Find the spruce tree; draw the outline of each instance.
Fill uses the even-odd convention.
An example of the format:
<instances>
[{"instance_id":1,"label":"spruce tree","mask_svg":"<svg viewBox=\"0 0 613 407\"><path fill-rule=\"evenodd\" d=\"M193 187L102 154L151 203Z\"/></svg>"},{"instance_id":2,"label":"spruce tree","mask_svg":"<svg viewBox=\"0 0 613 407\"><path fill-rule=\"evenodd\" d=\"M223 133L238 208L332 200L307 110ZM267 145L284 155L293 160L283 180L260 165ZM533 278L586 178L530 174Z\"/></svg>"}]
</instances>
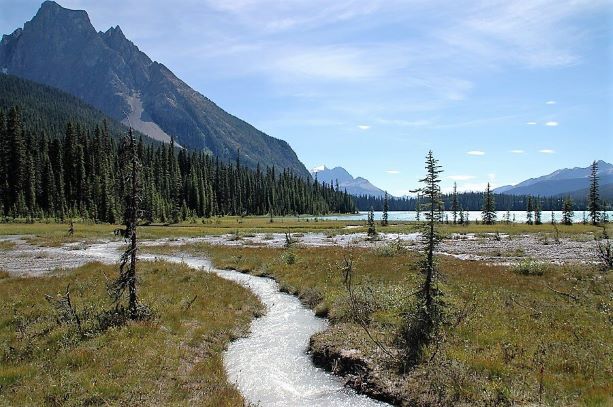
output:
<instances>
[{"instance_id":1,"label":"spruce tree","mask_svg":"<svg viewBox=\"0 0 613 407\"><path fill-rule=\"evenodd\" d=\"M368 228L367 231L367 235L371 238L375 237L377 233L376 233L374 217L374 212L372 207L371 207L368 213L367 220L367 224Z\"/></svg>"},{"instance_id":2,"label":"spruce tree","mask_svg":"<svg viewBox=\"0 0 613 407\"><path fill-rule=\"evenodd\" d=\"M598 225L600 222L601 211L601 207L599 193L599 186L598 165L597 161L593 161L591 166L590 179L590 184L588 196L588 209L590 221L592 225Z\"/></svg>"},{"instance_id":3,"label":"spruce tree","mask_svg":"<svg viewBox=\"0 0 613 407\"><path fill-rule=\"evenodd\" d=\"M527 203L527 208L526 212L527 212L526 216L527 220L526 223L530 225L534 224L533 219L533 212L534 210L532 197L530 196L528 196Z\"/></svg>"},{"instance_id":4,"label":"spruce tree","mask_svg":"<svg viewBox=\"0 0 613 407\"><path fill-rule=\"evenodd\" d=\"M415 310L408 313L401 334L404 347L404 357L405 367L411 367L418 363L426 346L436 339L443 316L442 311L443 305L438 286L438 275L434 259L434 251L440 240L437 228L440 218L439 210L441 197L440 190L440 179L441 167L430 150L426 157L426 177L420 180L425 186L413 192L419 192L424 199L423 207L426 220L422 233L424 255L420 267L424 275L424 281L417 295L417 302Z\"/></svg>"},{"instance_id":5,"label":"spruce tree","mask_svg":"<svg viewBox=\"0 0 613 407\"><path fill-rule=\"evenodd\" d=\"M484 199L482 211L482 217L483 223L487 225L491 225L495 223L496 219L495 202L493 194L490 187L490 183L488 182L484 196Z\"/></svg>"},{"instance_id":6,"label":"spruce tree","mask_svg":"<svg viewBox=\"0 0 613 407\"><path fill-rule=\"evenodd\" d=\"M388 200L388 195L386 190L385 192L383 204L383 211L382 215L381 224L383 226L387 226L388 224L388 211L389 207Z\"/></svg>"},{"instance_id":7,"label":"spruce tree","mask_svg":"<svg viewBox=\"0 0 613 407\"><path fill-rule=\"evenodd\" d=\"M542 223L542 213L540 197L537 197L534 201L534 224L537 225L541 225Z\"/></svg>"},{"instance_id":8,"label":"spruce tree","mask_svg":"<svg viewBox=\"0 0 613 407\"><path fill-rule=\"evenodd\" d=\"M563 204L562 218L561 222L565 225L572 225L572 220L574 215L573 208L573 204L570 196L568 196L564 199Z\"/></svg>"}]
</instances>

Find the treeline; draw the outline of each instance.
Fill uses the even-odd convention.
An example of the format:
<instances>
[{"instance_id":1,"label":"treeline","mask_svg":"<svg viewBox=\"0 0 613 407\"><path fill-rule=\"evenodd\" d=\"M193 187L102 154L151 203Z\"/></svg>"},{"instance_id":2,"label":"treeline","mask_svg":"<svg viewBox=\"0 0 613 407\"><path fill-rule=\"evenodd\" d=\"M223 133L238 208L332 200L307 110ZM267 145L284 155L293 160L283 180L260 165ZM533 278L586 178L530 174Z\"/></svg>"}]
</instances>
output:
<instances>
[{"instance_id":1,"label":"treeline","mask_svg":"<svg viewBox=\"0 0 613 407\"><path fill-rule=\"evenodd\" d=\"M63 135L45 131L43 122L36 123L37 132L26 130L33 126L24 125L19 107L14 107L6 111L0 110L0 214L5 218L28 218L32 219L78 217L97 221L114 223L122 219L125 208L127 170L121 164L123 145L110 135L105 122L93 128L68 122ZM197 216L206 217L221 215L274 215L343 213L354 212L356 208L351 196L328 185L306 180L287 170L278 171L274 168L249 169L240 164L240 155L235 163L224 163L204 153L175 148L174 144L164 145L145 143L141 139L138 145L138 154L141 165L139 184L142 216L147 221L174 222Z\"/></svg>"},{"instance_id":2,"label":"treeline","mask_svg":"<svg viewBox=\"0 0 613 407\"><path fill-rule=\"evenodd\" d=\"M496 210L501 211L525 211L529 200L539 200L542 211L558 211L563 210L564 198L556 197L536 197L525 195L515 195L493 194L496 205ZM484 193L480 192L466 192L457 194L458 206L466 211L482 211L484 203ZM388 200L388 206L390 211L415 211L417 206L417 198L413 197L390 197ZM357 209L364 212L372 207L375 211L382 211L384 204L384 198L371 196L359 196L355 198ZM445 210L450 210L452 206L453 194L442 194L441 198L443 202ZM574 210L583 210L587 208L587 199L574 201L573 200Z\"/></svg>"}]
</instances>

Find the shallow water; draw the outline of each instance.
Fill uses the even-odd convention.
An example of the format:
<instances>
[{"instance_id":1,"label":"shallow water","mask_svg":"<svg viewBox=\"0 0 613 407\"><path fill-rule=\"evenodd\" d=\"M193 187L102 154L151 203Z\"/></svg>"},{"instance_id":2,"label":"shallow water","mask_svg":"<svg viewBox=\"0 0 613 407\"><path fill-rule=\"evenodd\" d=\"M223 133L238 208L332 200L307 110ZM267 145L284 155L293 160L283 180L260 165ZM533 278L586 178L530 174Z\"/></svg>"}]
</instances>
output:
<instances>
[{"instance_id":1,"label":"shallow water","mask_svg":"<svg viewBox=\"0 0 613 407\"><path fill-rule=\"evenodd\" d=\"M192 267L215 273L221 277L239 283L254 292L267 307L267 314L253 321L249 335L231 343L224 355L224 364L230 381L236 385L247 401L255 405L268 406L382 406L386 404L371 399L343 386L342 380L313 365L307 350L309 338L314 334L323 330L328 326L327 320L316 317L312 311L304 307L296 297L280 292L277 283L271 279L244 274L234 271L213 269L207 259L195 257L140 255L139 260L152 260L156 258L174 262L183 262ZM78 246L59 248L38 248L24 244L20 245L17 262L23 267L20 274L28 274L29 264L36 267L36 272L40 273L60 267L74 267L93 260L108 263L115 263L119 257L121 242L106 242L83 248ZM36 256L47 259L42 263L36 261ZM4 257L10 259L10 251ZM162 245L168 242L160 241Z\"/></svg>"}]
</instances>

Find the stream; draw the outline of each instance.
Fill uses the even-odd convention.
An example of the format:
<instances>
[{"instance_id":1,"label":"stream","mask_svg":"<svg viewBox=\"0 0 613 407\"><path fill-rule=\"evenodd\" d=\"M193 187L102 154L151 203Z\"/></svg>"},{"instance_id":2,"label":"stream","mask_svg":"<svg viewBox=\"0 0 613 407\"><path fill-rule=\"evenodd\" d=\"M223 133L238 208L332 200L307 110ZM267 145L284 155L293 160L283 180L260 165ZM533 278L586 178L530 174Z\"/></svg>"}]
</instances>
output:
<instances>
[{"instance_id":1,"label":"stream","mask_svg":"<svg viewBox=\"0 0 613 407\"><path fill-rule=\"evenodd\" d=\"M208 259L190 256L139 255L139 261L159 259L171 262L182 262L191 267L215 273L221 277L245 286L257 295L268 310L265 315L252 321L249 335L231 343L224 355L224 364L230 381L234 383L248 402L254 405L269 406L382 406L386 404L369 398L343 386L342 379L314 366L307 351L309 338L316 333L326 329L328 325L327 320L315 316L313 311L304 307L296 297L279 291L278 284L270 278L253 276L235 271L214 269ZM73 245L59 248L42 248L29 245L16 239L16 248L6 252L0 259L0 267L17 275L42 274L57 268L75 267L93 261L115 264L119 257L119 249L124 246L119 242L113 242L94 244L87 247ZM159 244L168 243L160 240Z\"/></svg>"}]
</instances>

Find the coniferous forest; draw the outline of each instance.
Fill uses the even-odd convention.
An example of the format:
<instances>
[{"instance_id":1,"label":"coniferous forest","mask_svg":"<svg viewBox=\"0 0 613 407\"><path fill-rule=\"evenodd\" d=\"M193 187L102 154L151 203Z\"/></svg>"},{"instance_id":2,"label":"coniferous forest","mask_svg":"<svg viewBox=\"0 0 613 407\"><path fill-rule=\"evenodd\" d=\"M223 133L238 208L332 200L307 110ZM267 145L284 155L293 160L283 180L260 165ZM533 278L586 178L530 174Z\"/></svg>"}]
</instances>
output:
<instances>
[{"instance_id":1,"label":"coniferous forest","mask_svg":"<svg viewBox=\"0 0 613 407\"><path fill-rule=\"evenodd\" d=\"M27 218L32 219L78 217L97 221L114 223L122 219L126 194L125 171L120 160L122 150L121 135L111 135L106 122L91 126L68 122L62 135L44 127L45 121L30 113L27 118L36 122L36 131L26 130L35 127L24 121L18 106L0 112L0 213L6 218ZM233 163L225 163L207 154L179 149L172 144L146 143L141 136L138 146L139 159L142 166L140 173L140 191L142 218L150 222L176 222L193 216L206 217L221 215L262 215L323 214L331 212L353 212L355 207L351 196L331 186L303 179L289 171L265 167L252 170L240 164L240 157Z\"/></svg>"},{"instance_id":2,"label":"coniferous forest","mask_svg":"<svg viewBox=\"0 0 613 407\"><path fill-rule=\"evenodd\" d=\"M496 204L496 211L526 211L529 196L525 195L517 195L493 194ZM457 198L458 206L464 210L474 211L482 209L484 200L484 192L464 192L457 194ZM418 202L416 197L392 197L388 199L388 206L390 211L414 211ZM364 211L371 207L377 211L383 210L384 202L384 197L366 196L355 197L356 204L359 209ZM563 209L564 197L529 197L532 199L538 199L541 205L541 209L545 211L549 211L553 210L558 211ZM452 208L453 194L441 194L441 200L443 203L443 209L448 210ZM587 207L587 199L577 199L573 201L575 210L582 210Z\"/></svg>"}]
</instances>

